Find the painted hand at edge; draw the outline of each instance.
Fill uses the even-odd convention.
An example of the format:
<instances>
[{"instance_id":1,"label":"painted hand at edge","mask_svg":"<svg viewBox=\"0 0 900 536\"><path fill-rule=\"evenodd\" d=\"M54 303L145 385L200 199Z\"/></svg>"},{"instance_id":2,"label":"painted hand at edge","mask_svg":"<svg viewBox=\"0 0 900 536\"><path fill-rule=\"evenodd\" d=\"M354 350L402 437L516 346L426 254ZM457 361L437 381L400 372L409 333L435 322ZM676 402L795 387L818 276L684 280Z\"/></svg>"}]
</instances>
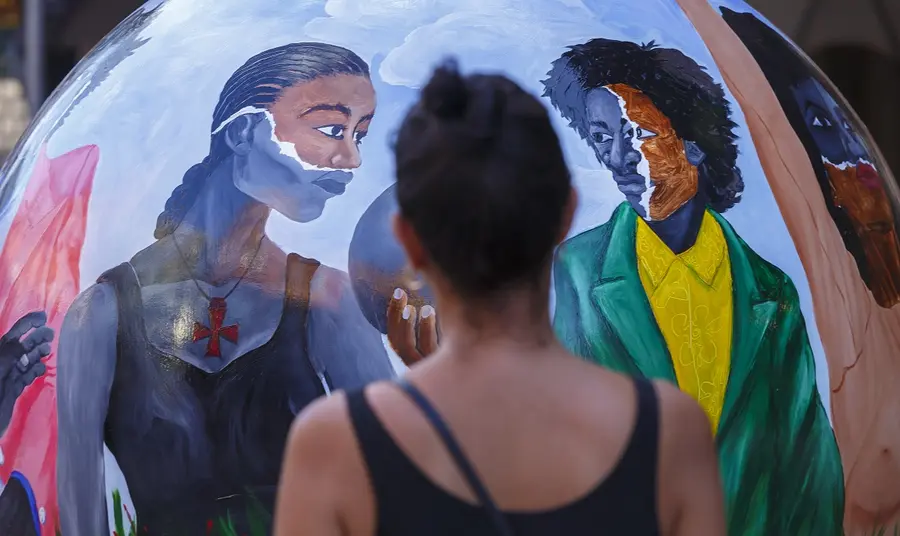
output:
<instances>
[{"instance_id":1,"label":"painted hand at edge","mask_svg":"<svg viewBox=\"0 0 900 536\"><path fill-rule=\"evenodd\" d=\"M390 301L387 314L388 326L388 340L395 352L407 366L411 366L432 354L438 347L437 323L435 310L427 304L417 311L412 305L408 305L407 293L398 288L394 293Z\"/></svg>"},{"instance_id":2,"label":"painted hand at edge","mask_svg":"<svg viewBox=\"0 0 900 536\"><path fill-rule=\"evenodd\" d=\"M0 337L0 437L5 432L11 420L16 400L26 387L47 371L42 359L51 353L50 343L54 337L54 331L46 325L47 317L46 312L36 311L28 314L19 319L6 334Z\"/></svg>"}]
</instances>

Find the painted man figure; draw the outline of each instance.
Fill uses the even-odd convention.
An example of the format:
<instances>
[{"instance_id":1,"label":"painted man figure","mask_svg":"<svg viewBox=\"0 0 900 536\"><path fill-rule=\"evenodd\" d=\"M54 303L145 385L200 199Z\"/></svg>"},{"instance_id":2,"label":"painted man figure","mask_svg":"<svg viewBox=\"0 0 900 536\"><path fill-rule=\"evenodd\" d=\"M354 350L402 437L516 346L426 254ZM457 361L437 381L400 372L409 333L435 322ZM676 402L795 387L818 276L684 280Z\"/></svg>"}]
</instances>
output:
<instances>
[{"instance_id":1,"label":"painted man figure","mask_svg":"<svg viewBox=\"0 0 900 536\"><path fill-rule=\"evenodd\" d=\"M723 89L695 62L676 50L603 39L572 47L555 62L544 85L552 103L591 146L599 162L610 171L625 199L607 223L566 240L559 248L554 266L556 301L554 324L561 341L573 352L615 370L634 375L668 379L698 400L708 415L717 440L727 500L730 535L841 534L843 505L842 471L836 443L816 388L814 362L794 284L781 270L756 255L721 215L739 201L744 185L736 164L737 150L730 111Z\"/></svg>"}]
</instances>

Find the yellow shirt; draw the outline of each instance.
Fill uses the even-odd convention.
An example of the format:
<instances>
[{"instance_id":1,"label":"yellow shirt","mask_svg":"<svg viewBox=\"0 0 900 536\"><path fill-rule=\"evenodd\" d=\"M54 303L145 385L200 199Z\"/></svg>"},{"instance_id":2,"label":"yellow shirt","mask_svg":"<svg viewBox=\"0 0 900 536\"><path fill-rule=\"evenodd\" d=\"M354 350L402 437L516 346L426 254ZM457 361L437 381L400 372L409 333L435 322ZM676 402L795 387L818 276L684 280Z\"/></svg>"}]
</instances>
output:
<instances>
[{"instance_id":1,"label":"yellow shirt","mask_svg":"<svg viewBox=\"0 0 900 536\"><path fill-rule=\"evenodd\" d=\"M636 241L639 275L657 323L669 349L679 387L698 401L711 420L713 434L717 429L724 401L724 395L730 369L733 312L732 281L727 245L720 227L708 211L703 218L696 242L690 249L676 256L642 219L638 218Z\"/></svg>"}]
</instances>

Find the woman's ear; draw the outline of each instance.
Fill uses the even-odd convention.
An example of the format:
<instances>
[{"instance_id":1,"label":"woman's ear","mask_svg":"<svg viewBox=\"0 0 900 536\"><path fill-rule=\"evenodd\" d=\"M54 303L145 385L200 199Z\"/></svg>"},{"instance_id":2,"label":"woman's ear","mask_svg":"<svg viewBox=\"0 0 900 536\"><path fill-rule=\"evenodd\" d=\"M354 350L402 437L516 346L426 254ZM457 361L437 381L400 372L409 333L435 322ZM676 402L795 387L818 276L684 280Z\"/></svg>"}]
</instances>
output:
<instances>
[{"instance_id":1,"label":"woman's ear","mask_svg":"<svg viewBox=\"0 0 900 536\"><path fill-rule=\"evenodd\" d=\"M578 205L579 199L578 193L573 185L570 189L569 196L563 213L563 217L561 223L560 234L557 239L557 244L558 244L564 241L568 235L574 219L574 215Z\"/></svg>"},{"instance_id":2,"label":"woman's ear","mask_svg":"<svg viewBox=\"0 0 900 536\"><path fill-rule=\"evenodd\" d=\"M402 217L399 213L395 213L392 218L392 224L394 235L406 254L409 264L414 270L420 270L424 268L427 263L427 256L420 240L409 222Z\"/></svg>"},{"instance_id":3,"label":"woman's ear","mask_svg":"<svg viewBox=\"0 0 900 536\"><path fill-rule=\"evenodd\" d=\"M246 114L235 118L225 129L224 133L226 143L233 153L239 156L245 156L250 152L253 140L253 132L254 128L260 119L257 115L261 116L263 114Z\"/></svg>"}]
</instances>

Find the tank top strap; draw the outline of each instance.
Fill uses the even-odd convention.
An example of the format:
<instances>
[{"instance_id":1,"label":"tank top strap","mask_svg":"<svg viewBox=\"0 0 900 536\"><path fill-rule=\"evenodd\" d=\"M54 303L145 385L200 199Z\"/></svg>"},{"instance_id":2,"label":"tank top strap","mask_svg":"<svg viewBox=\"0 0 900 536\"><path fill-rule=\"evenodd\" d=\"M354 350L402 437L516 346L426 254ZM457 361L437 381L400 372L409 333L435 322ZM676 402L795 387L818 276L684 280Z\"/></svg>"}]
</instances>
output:
<instances>
[{"instance_id":1,"label":"tank top strap","mask_svg":"<svg viewBox=\"0 0 900 536\"><path fill-rule=\"evenodd\" d=\"M288 306L292 306L307 312L309 308L311 293L311 285L315 273L320 266L319 262L313 259L307 259L295 253L291 253L287 257L285 298Z\"/></svg>"},{"instance_id":2,"label":"tank top strap","mask_svg":"<svg viewBox=\"0 0 900 536\"><path fill-rule=\"evenodd\" d=\"M380 519L399 519L408 514L407 508L408 504L398 496L398 490L418 490L429 489L422 485L420 473L397 445L374 412L366 397L364 387L346 393L349 414L363 459L365 463L376 500Z\"/></svg>"},{"instance_id":3,"label":"tank top strap","mask_svg":"<svg viewBox=\"0 0 900 536\"><path fill-rule=\"evenodd\" d=\"M311 287L313 278L320 265L318 261L307 259L291 252L287 257L285 280L285 292L283 318L276 332L276 337L280 338L285 337L291 340L297 340L298 329L302 336L303 346L302 350L305 356L308 352L307 343L307 330L311 296Z\"/></svg>"},{"instance_id":4,"label":"tank top strap","mask_svg":"<svg viewBox=\"0 0 900 536\"><path fill-rule=\"evenodd\" d=\"M636 378L633 380L637 398L637 417L629 444L620 462L618 469L622 474L627 474L629 479L634 483L637 489L651 489L655 497L659 446L659 406L657 393L654 384L646 378Z\"/></svg>"},{"instance_id":5,"label":"tank top strap","mask_svg":"<svg viewBox=\"0 0 900 536\"><path fill-rule=\"evenodd\" d=\"M282 317L270 343L276 352L289 354L291 359L300 359L302 374L293 378L295 394L292 399L294 410L298 411L316 397L330 394L330 384L324 372L316 369L310 356L309 339L309 319L312 281L316 271L320 267L320 262L292 253L287 256L285 279L285 291ZM271 360L263 355L261 359Z\"/></svg>"},{"instance_id":6,"label":"tank top strap","mask_svg":"<svg viewBox=\"0 0 900 536\"><path fill-rule=\"evenodd\" d=\"M132 265L127 261L99 275L97 284L106 284L111 285L116 295L118 324L117 329L117 340L122 341L138 341L146 339L141 314L143 307L140 284L136 273Z\"/></svg>"}]
</instances>

